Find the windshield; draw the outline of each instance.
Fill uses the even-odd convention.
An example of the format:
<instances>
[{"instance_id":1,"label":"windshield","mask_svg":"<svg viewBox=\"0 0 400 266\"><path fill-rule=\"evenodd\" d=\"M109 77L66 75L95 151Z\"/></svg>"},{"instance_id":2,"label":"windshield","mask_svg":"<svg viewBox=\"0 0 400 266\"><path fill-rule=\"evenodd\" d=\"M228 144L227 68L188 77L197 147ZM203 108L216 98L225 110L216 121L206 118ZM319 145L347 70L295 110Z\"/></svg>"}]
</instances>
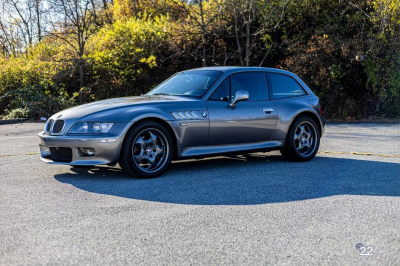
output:
<instances>
[{"instance_id":1,"label":"windshield","mask_svg":"<svg viewBox=\"0 0 400 266\"><path fill-rule=\"evenodd\" d=\"M182 72L173 76L162 83L146 94L147 95L173 95L184 96L199 97L203 95L221 75L222 73L221 71L201 70L196 70L192 71Z\"/></svg>"}]
</instances>

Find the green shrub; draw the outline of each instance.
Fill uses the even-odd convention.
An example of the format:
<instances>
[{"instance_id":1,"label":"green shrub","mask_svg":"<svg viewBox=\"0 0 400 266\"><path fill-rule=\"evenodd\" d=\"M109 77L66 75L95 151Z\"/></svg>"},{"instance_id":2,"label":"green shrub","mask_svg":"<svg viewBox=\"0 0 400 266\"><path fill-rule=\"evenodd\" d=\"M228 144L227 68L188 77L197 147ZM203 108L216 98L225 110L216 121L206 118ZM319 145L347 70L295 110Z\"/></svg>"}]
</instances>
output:
<instances>
[{"instance_id":1,"label":"green shrub","mask_svg":"<svg viewBox=\"0 0 400 266\"><path fill-rule=\"evenodd\" d=\"M5 113L5 109L11 110L11 109L28 107L28 103L34 99L35 95L44 94L46 90L53 92L54 90L50 88L53 83L50 79L58 70L59 65L54 62L41 60L38 58L30 58L33 56L26 56L5 58L0 56L0 114ZM38 87L44 87L41 89Z\"/></svg>"},{"instance_id":2,"label":"green shrub","mask_svg":"<svg viewBox=\"0 0 400 266\"><path fill-rule=\"evenodd\" d=\"M29 114L29 108L25 107L26 108L20 108L12 109L12 110L7 112L7 110L6 109L7 114L3 117L6 119L24 118L28 118Z\"/></svg>"},{"instance_id":3,"label":"green shrub","mask_svg":"<svg viewBox=\"0 0 400 266\"><path fill-rule=\"evenodd\" d=\"M55 84L48 80L43 80L41 83L33 85L29 85L20 88L7 91L4 95L0 97L0 101L6 101L10 103L6 106L8 110L27 110L24 116L36 119L43 117L47 118L53 114L58 112L75 104L72 98L70 98L62 84ZM9 116L12 111L5 115Z\"/></svg>"},{"instance_id":4,"label":"green shrub","mask_svg":"<svg viewBox=\"0 0 400 266\"><path fill-rule=\"evenodd\" d=\"M87 58L92 67L93 77L96 81L91 87L96 94L97 99L129 95L138 95L149 90L154 83L154 76L151 75L152 69L157 67L157 49L161 49L164 43L170 35L170 28L166 17L161 16L153 19L136 19L118 20L113 24L102 29L91 39L88 46L91 48Z\"/></svg>"}]
</instances>

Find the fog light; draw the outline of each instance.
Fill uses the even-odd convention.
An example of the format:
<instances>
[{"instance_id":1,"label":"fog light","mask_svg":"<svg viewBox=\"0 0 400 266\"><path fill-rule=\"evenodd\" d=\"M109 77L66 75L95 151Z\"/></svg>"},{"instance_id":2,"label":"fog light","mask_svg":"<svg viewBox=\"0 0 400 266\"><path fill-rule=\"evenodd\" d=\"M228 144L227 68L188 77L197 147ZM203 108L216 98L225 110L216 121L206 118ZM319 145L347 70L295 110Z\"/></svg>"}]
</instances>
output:
<instances>
[{"instance_id":1,"label":"fog light","mask_svg":"<svg viewBox=\"0 0 400 266\"><path fill-rule=\"evenodd\" d=\"M50 150L49 147L44 146L42 145L38 145L40 146L41 156L43 158L50 158L51 156Z\"/></svg>"},{"instance_id":2,"label":"fog light","mask_svg":"<svg viewBox=\"0 0 400 266\"><path fill-rule=\"evenodd\" d=\"M95 149L91 148L80 148L78 149L79 153L79 156L95 156Z\"/></svg>"}]
</instances>

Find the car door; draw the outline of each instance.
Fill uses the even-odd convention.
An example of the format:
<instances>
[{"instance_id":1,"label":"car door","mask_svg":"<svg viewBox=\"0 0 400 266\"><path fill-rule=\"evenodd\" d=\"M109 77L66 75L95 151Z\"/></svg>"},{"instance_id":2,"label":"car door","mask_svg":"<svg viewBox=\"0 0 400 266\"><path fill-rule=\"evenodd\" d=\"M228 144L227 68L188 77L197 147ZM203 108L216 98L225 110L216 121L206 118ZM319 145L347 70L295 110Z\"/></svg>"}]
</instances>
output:
<instances>
[{"instance_id":1,"label":"car door","mask_svg":"<svg viewBox=\"0 0 400 266\"><path fill-rule=\"evenodd\" d=\"M266 75L264 72L240 72L232 75L225 79L207 101L210 125L209 132L209 145L213 145L236 144L269 141L271 138L276 125L277 113L275 106L269 99L268 89ZM236 107L230 107L229 105L233 99L235 94L238 90L246 90L249 94L249 100L238 102Z\"/></svg>"}]
</instances>

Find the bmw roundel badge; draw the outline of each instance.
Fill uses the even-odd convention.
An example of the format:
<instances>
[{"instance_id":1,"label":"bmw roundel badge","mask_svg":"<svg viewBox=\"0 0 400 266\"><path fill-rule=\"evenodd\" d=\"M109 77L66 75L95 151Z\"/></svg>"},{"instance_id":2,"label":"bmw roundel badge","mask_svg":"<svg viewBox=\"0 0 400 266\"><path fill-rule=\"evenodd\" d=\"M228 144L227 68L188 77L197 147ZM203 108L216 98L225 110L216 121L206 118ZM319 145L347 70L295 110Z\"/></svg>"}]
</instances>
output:
<instances>
[{"instance_id":1,"label":"bmw roundel badge","mask_svg":"<svg viewBox=\"0 0 400 266\"><path fill-rule=\"evenodd\" d=\"M201 114L203 118L206 118L207 116L207 112L206 111L202 111Z\"/></svg>"}]
</instances>

